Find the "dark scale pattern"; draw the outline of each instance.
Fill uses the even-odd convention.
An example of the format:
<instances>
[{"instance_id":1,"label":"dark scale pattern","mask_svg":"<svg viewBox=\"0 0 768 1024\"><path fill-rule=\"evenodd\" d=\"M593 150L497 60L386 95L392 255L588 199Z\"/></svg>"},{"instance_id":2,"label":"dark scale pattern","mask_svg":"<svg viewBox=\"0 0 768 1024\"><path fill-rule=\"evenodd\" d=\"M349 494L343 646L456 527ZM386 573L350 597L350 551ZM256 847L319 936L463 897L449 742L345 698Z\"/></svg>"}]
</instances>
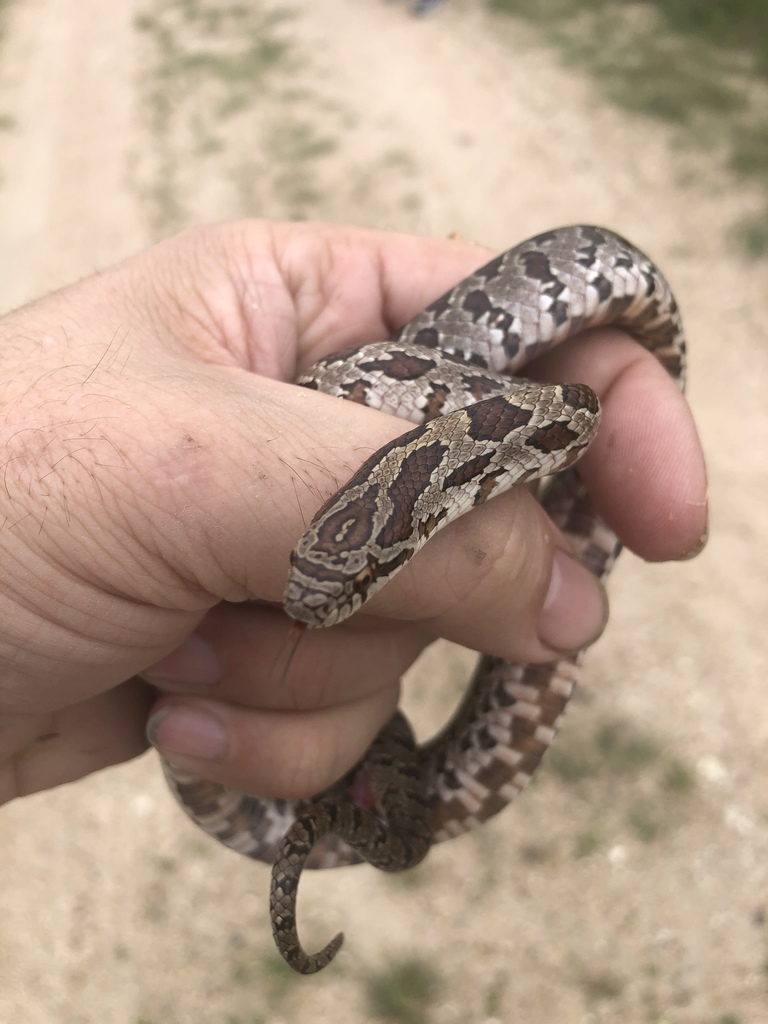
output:
<instances>
[{"instance_id":1,"label":"dark scale pattern","mask_svg":"<svg viewBox=\"0 0 768 1024\"><path fill-rule=\"evenodd\" d=\"M612 320L613 324L619 326L627 308L631 306L634 300L632 296L624 296L615 300L612 306L614 313ZM604 290L606 285L609 287L607 280L603 278L599 278L594 281L594 286L600 291Z\"/></svg>"},{"instance_id":2,"label":"dark scale pattern","mask_svg":"<svg viewBox=\"0 0 768 1024\"><path fill-rule=\"evenodd\" d=\"M506 253L502 253L485 264L473 273L473 279L479 279L486 282L495 280L503 270L507 255Z\"/></svg>"},{"instance_id":3,"label":"dark scale pattern","mask_svg":"<svg viewBox=\"0 0 768 1024\"><path fill-rule=\"evenodd\" d=\"M372 520L377 508L377 491L371 487L363 493L330 515L318 530L319 543L323 550L331 554L348 551L350 547L358 547L367 545L372 540L373 530Z\"/></svg>"},{"instance_id":4,"label":"dark scale pattern","mask_svg":"<svg viewBox=\"0 0 768 1024\"><path fill-rule=\"evenodd\" d=\"M486 400L468 408L466 412L469 423L467 430L468 436L477 441L502 441L506 435L527 425L532 416L532 411L518 406L500 397Z\"/></svg>"},{"instance_id":5,"label":"dark scale pattern","mask_svg":"<svg viewBox=\"0 0 768 1024\"><path fill-rule=\"evenodd\" d=\"M441 523L446 519L448 513L446 509L441 509L437 511L429 513L425 518L419 520L416 527L419 538L425 540L432 536L439 528Z\"/></svg>"},{"instance_id":6,"label":"dark scale pattern","mask_svg":"<svg viewBox=\"0 0 768 1024\"><path fill-rule=\"evenodd\" d=\"M597 291L599 302L606 302L610 299L612 292L612 286L608 278L603 275L597 275L591 283L592 287ZM613 300L616 305L616 313L622 311L632 300L629 298L617 298ZM621 310L618 308L621 304Z\"/></svg>"},{"instance_id":7,"label":"dark scale pattern","mask_svg":"<svg viewBox=\"0 0 768 1024\"><path fill-rule=\"evenodd\" d=\"M389 375L393 380L412 380L424 377L436 369L436 363L434 359L422 358L398 351L390 357L377 360L365 360L360 363L360 370L367 373L374 372L383 372Z\"/></svg>"},{"instance_id":8,"label":"dark scale pattern","mask_svg":"<svg viewBox=\"0 0 768 1024\"><path fill-rule=\"evenodd\" d=\"M414 344L429 348L438 348L440 339L436 329L431 327L419 330L413 339ZM396 338L402 334L402 332L398 332Z\"/></svg>"},{"instance_id":9,"label":"dark scale pattern","mask_svg":"<svg viewBox=\"0 0 768 1024\"><path fill-rule=\"evenodd\" d=\"M549 259L544 253L534 250L523 254L522 261L525 267L526 276L547 286L546 290L549 291L551 286L555 286L555 294L564 287L559 281L554 273Z\"/></svg>"},{"instance_id":10,"label":"dark scale pattern","mask_svg":"<svg viewBox=\"0 0 768 1024\"><path fill-rule=\"evenodd\" d=\"M467 293L461 302L461 309L470 314L470 318L474 321L482 321L490 323L492 315L494 311L494 307L489 298L487 292L479 289L475 289Z\"/></svg>"},{"instance_id":11,"label":"dark scale pattern","mask_svg":"<svg viewBox=\"0 0 768 1024\"><path fill-rule=\"evenodd\" d=\"M386 547L401 542L412 534L414 528L415 504L421 498L435 471L441 464L444 452L443 446L436 441L412 452L403 458L397 475L387 489L387 494L391 501L391 513L383 521L378 540L379 546Z\"/></svg>"},{"instance_id":12,"label":"dark scale pattern","mask_svg":"<svg viewBox=\"0 0 768 1024\"><path fill-rule=\"evenodd\" d=\"M562 399L564 408L569 408L574 411L579 410L585 410L593 414L597 414L599 410L599 404L596 396L592 390L584 385L570 384L562 385Z\"/></svg>"},{"instance_id":13,"label":"dark scale pattern","mask_svg":"<svg viewBox=\"0 0 768 1024\"><path fill-rule=\"evenodd\" d=\"M441 488L445 492L453 488L462 486L483 474L493 462L493 453L487 453L472 458L445 475Z\"/></svg>"},{"instance_id":14,"label":"dark scale pattern","mask_svg":"<svg viewBox=\"0 0 768 1024\"><path fill-rule=\"evenodd\" d=\"M425 391L424 420L425 423L437 418L442 415L442 411L450 395L450 388L439 384L434 384L431 388Z\"/></svg>"},{"instance_id":15,"label":"dark scale pattern","mask_svg":"<svg viewBox=\"0 0 768 1024\"><path fill-rule=\"evenodd\" d=\"M407 548L403 548L390 557L385 557L379 556L376 563L381 574L387 577L391 575L398 569L409 561L412 555L412 551Z\"/></svg>"},{"instance_id":16,"label":"dark scale pattern","mask_svg":"<svg viewBox=\"0 0 768 1024\"><path fill-rule=\"evenodd\" d=\"M482 374L476 374L470 377L468 374L465 380L465 384L468 394L472 398L474 402L479 402L493 393L496 389L496 382L494 378L488 377Z\"/></svg>"},{"instance_id":17,"label":"dark scale pattern","mask_svg":"<svg viewBox=\"0 0 768 1024\"><path fill-rule=\"evenodd\" d=\"M578 437L577 433L561 422L555 422L539 428L527 438L527 445L544 452L553 452L563 450L575 442Z\"/></svg>"},{"instance_id":18,"label":"dark scale pattern","mask_svg":"<svg viewBox=\"0 0 768 1024\"><path fill-rule=\"evenodd\" d=\"M370 489L370 477L375 474L379 466L385 461L399 458L399 454L421 434L422 428L418 427L392 440L382 447L368 459L362 465L352 476L344 488L345 493L359 489L364 491ZM338 491L321 508L315 516L313 522L319 521L331 508L342 503Z\"/></svg>"},{"instance_id":19,"label":"dark scale pattern","mask_svg":"<svg viewBox=\"0 0 768 1024\"><path fill-rule=\"evenodd\" d=\"M356 381L345 390L344 397L347 400L352 401L358 404L369 405L370 392L369 387L360 381Z\"/></svg>"},{"instance_id":20,"label":"dark scale pattern","mask_svg":"<svg viewBox=\"0 0 768 1024\"><path fill-rule=\"evenodd\" d=\"M478 506L486 501L496 492L499 478L502 476L503 470L498 470L489 473L484 479L479 482L475 495L473 505Z\"/></svg>"}]
</instances>

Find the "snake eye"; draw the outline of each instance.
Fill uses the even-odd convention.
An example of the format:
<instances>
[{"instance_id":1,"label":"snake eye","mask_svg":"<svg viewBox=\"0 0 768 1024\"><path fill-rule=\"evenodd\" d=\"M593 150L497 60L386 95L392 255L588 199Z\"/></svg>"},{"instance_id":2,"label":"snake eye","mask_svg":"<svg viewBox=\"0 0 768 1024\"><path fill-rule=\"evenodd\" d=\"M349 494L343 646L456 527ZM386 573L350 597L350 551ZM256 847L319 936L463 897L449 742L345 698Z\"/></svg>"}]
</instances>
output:
<instances>
[{"instance_id":1,"label":"snake eye","mask_svg":"<svg viewBox=\"0 0 768 1024\"><path fill-rule=\"evenodd\" d=\"M373 578L373 570L367 565L358 573L353 582L353 591L356 593L362 593L367 590Z\"/></svg>"}]
</instances>

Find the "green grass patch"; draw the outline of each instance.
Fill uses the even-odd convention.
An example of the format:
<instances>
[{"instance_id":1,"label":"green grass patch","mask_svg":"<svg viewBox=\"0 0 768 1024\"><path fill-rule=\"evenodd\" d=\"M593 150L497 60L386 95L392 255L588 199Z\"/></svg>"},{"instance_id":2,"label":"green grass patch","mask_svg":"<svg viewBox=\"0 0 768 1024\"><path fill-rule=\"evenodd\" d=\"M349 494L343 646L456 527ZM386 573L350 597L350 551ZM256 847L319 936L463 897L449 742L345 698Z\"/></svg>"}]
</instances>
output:
<instances>
[{"instance_id":1,"label":"green grass patch","mask_svg":"<svg viewBox=\"0 0 768 1024\"><path fill-rule=\"evenodd\" d=\"M573 854L576 859L581 859L592 855L600 849L604 844L604 838L601 831L597 827L592 826L581 833L576 837Z\"/></svg>"},{"instance_id":2,"label":"green grass patch","mask_svg":"<svg viewBox=\"0 0 768 1024\"><path fill-rule=\"evenodd\" d=\"M144 60L138 83L140 110L151 141L133 160L132 177L146 209L150 228L159 237L200 220L199 208L206 209L206 216L220 217L264 214L302 219L315 212L323 199L319 172L324 161L335 152L338 143L332 134L318 132L315 127L318 98L295 81L310 65L307 55L299 52L291 27L297 13L292 8L255 0L247 4L220 4L213 0L152 0L133 22Z\"/></svg>"},{"instance_id":3,"label":"green grass patch","mask_svg":"<svg viewBox=\"0 0 768 1024\"><path fill-rule=\"evenodd\" d=\"M742 250L749 256L755 259L768 257L768 208L765 213L757 215L751 218L739 220L732 228L731 237Z\"/></svg>"},{"instance_id":4,"label":"green grass patch","mask_svg":"<svg viewBox=\"0 0 768 1024\"><path fill-rule=\"evenodd\" d=\"M659 745L649 737L632 731L626 723L612 722L600 727L595 736L595 744L597 752L605 769L615 774L622 775L636 774L646 769L659 758Z\"/></svg>"},{"instance_id":5,"label":"green grass patch","mask_svg":"<svg viewBox=\"0 0 768 1024\"><path fill-rule=\"evenodd\" d=\"M553 774L562 782L568 784L575 784L596 775L599 769L598 765L588 749L582 748L568 747L563 745L553 747L548 753L544 763L545 769Z\"/></svg>"},{"instance_id":6,"label":"green grass patch","mask_svg":"<svg viewBox=\"0 0 768 1024\"><path fill-rule=\"evenodd\" d=\"M252 959L246 959L232 962L229 968L231 981L239 986L251 987L262 972L259 964Z\"/></svg>"},{"instance_id":7,"label":"green grass patch","mask_svg":"<svg viewBox=\"0 0 768 1024\"><path fill-rule=\"evenodd\" d=\"M599 724L591 733L570 735L567 728L545 760L542 774L549 774L573 791L590 810L591 820L573 837L572 856L576 859L587 858L616 842L623 829L643 843L650 843L678 827L684 819L683 813L695 791L694 773L677 758L666 753L660 741L625 721L612 720ZM544 860L534 843L532 850L521 847L521 858L535 864L537 855Z\"/></svg>"},{"instance_id":8,"label":"green grass patch","mask_svg":"<svg viewBox=\"0 0 768 1024\"><path fill-rule=\"evenodd\" d=\"M581 973L579 980L579 985L589 1003L612 1000L619 998L626 987L626 980L612 970L590 970L584 969Z\"/></svg>"},{"instance_id":9,"label":"green grass patch","mask_svg":"<svg viewBox=\"0 0 768 1024\"><path fill-rule=\"evenodd\" d=\"M499 1017L502 1010L504 993L505 993L507 982L505 976L501 975L490 985L485 995L484 1004L485 1017L492 1019Z\"/></svg>"},{"instance_id":10,"label":"green grass patch","mask_svg":"<svg viewBox=\"0 0 768 1024\"><path fill-rule=\"evenodd\" d=\"M380 1020L391 1021L401 1024L423 1024L427 1021L430 1007L437 995L440 984L439 976L432 966L416 956L397 960L381 971L369 977L364 983L369 1014Z\"/></svg>"},{"instance_id":11,"label":"green grass patch","mask_svg":"<svg viewBox=\"0 0 768 1024\"><path fill-rule=\"evenodd\" d=\"M6 29L8 16L15 0L0 0L0 45L5 41ZM14 129L18 123L12 114L4 111L0 111L0 132L8 132Z\"/></svg>"},{"instance_id":12,"label":"green grass patch","mask_svg":"<svg viewBox=\"0 0 768 1024\"><path fill-rule=\"evenodd\" d=\"M178 870L178 862L176 858L168 856L156 856L154 859L154 864L159 874L170 875L175 874Z\"/></svg>"},{"instance_id":13,"label":"green grass patch","mask_svg":"<svg viewBox=\"0 0 768 1024\"><path fill-rule=\"evenodd\" d=\"M725 165L740 178L758 185L766 199L749 225L738 225L730 236L750 258L768 256L768 4L763 0L662 0L617 4L612 0L539 0L534 5L524 0L487 0L490 10L533 22L542 35L559 49L565 63L587 71L595 78L601 96L632 112L663 120L675 126L681 150L708 150L723 156Z\"/></svg>"},{"instance_id":14,"label":"green grass patch","mask_svg":"<svg viewBox=\"0 0 768 1024\"><path fill-rule=\"evenodd\" d=\"M519 854L522 861L530 865L552 863L556 858L556 851L553 845L549 843L531 841L520 845Z\"/></svg>"},{"instance_id":15,"label":"green grass patch","mask_svg":"<svg viewBox=\"0 0 768 1024\"><path fill-rule=\"evenodd\" d=\"M657 802L647 799L640 799L632 802L629 808L627 816L627 822L630 828L637 838L646 843L655 840L664 829L664 821L661 807Z\"/></svg>"},{"instance_id":16,"label":"green grass patch","mask_svg":"<svg viewBox=\"0 0 768 1024\"><path fill-rule=\"evenodd\" d=\"M654 5L672 29L692 39L697 38L713 46L749 54L754 60L758 73L768 77L768 7L763 0L707 0L706 4L698 0L655 0Z\"/></svg>"},{"instance_id":17,"label":"green grass patch","mask_svg":"<svg viewBox=\"0 0 768 1024\"><path fill-rule=\"evenodd\" d=\"M270 1005L279 1004L295 989L298 978L296 974L285 962L275 949L271 948L268 952L264 952L254 958L253 966L263 988L267 991ZM252 984L250 972L241 970L239 980L244 984ZM248 966L241 963L241 967Z\"/></svg>"},{"instance_id":18,"label":"green grass patch","mask_svg":"<svg viewBox=\"0 0 768 1024\"><path fill-rule=\"evenodd\" d=\"M626 722L612 721L600 725L590 739L573 738L568 742L557 743L548 753L545 762L546 769L566 784L577 784L592 778L609 775L622 776L634 776L646 771L661 758L660 747L654 739L635 730Z\"/></svg>"},{"instance_id":19,"label":"green grass patch","mask_svg":"<svg viewBox=\"0 0 768 1024\"><path fill-rule=\"evenodd\" d=\"M690 794L695 786L695 778L693 772L679 761L672 759L664 770L661 782L662 789L671 794L684 796Z\"/></svg>"}]
</instances>

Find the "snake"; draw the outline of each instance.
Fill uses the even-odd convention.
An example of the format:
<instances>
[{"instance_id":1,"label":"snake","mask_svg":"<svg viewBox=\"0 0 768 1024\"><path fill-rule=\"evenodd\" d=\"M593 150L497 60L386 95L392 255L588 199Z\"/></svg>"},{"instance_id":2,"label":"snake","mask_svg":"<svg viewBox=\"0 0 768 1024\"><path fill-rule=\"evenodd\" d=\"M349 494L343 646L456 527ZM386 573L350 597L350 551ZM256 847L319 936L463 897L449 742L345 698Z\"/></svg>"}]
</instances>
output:
<instances>
[{"instance_id":1,"label":"snake","mask_svg":"<svg viewBox=\"0 0 768 1024\"><path fill-rule=\"evenodd\" d=\"M283 606L290 617L310 628L334 626L355 612L438 531L489 498L525 482L539 481L537 497L579 561L604 582L623 545L597 513L575 464L596 434L600 405L591 389L579 384L543 385L518 376L527 361L590 328L611 326L629 332L684 389L686 367L684 334L677 301L658 267L634 245L608 229L579 224L540 233L490 260L413 318L387 342L374 342L325 357L299 377L297 384L399 416L415 425L373 454L318 511L293 551ZM461 704L438 735L420 745L399 710L374 741L360 762L332 787L309 800L264 799L186 773L164 761L165 778L188 817L219 842L248 857L272 863L270 906L273 936L283 958L297 973L313 974L331 963L344 938L340 933L316 954L306 953L298 939L296 903L302 869L335 867L366 861L384 871L402 871L422 861L432 845L474 829L503 809L528 783L557 734L585 654L578 650L545 664L519 664L482 654Z\"/></svg>"}]
</instances>

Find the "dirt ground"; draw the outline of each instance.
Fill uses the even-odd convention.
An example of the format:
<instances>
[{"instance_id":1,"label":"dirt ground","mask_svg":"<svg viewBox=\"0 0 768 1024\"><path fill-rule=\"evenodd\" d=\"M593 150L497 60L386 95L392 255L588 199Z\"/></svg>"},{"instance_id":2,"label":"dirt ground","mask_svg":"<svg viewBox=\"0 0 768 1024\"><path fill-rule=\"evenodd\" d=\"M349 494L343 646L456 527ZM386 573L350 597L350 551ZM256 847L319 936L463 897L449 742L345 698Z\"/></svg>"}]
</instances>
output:
<instances>
[{"instance_id":1,"label":"dirt ground","mask_svg":"<svg viewBox=\"0 0 768 1024\"><path fill-rule=\"evenodd\" d=\"M768 1021L768 728L765 556L768 530L764 467L768 436L768 277L765 263L746 263L726 245L727 229L757 201L727 177L712 158L680 150L670 130L604 105L594 85L562 67L526 26L489 18L479 0L455 0L429 19L410 19L404 5L370 0L294 0L290 18L271 0L232 8L218 20L201 16L225 5L131 0L19 0L10 10L0 66L0 113L14 121L0 137L1 308L10 307L104 265L186 224L242 215L311 216L441 235L454 231L501 248L555 224L583 221L609 225L652 253L675 285L691 338L691 400L709 457L712 541L695 562L653 567L626 555L610 583L612 623L590 658L555 757L515 806L478 833L440 847L408 878L391 880L365 867L307 879L301 908L309 945L345 928L348 944L338 964L316 979L288 979L275 967L265 904L267 872L208 841L176 810L153 755L1 810L0 1020L20 1024L239 1024L372 1020L371 991L397 989L395 963L427 962L437 974L437 987L410 1019L437 1022L752 1024ZM448 649L431 653L408 689L423 720L443 719L472 659Z\"/></svg>"}]
</instances>

